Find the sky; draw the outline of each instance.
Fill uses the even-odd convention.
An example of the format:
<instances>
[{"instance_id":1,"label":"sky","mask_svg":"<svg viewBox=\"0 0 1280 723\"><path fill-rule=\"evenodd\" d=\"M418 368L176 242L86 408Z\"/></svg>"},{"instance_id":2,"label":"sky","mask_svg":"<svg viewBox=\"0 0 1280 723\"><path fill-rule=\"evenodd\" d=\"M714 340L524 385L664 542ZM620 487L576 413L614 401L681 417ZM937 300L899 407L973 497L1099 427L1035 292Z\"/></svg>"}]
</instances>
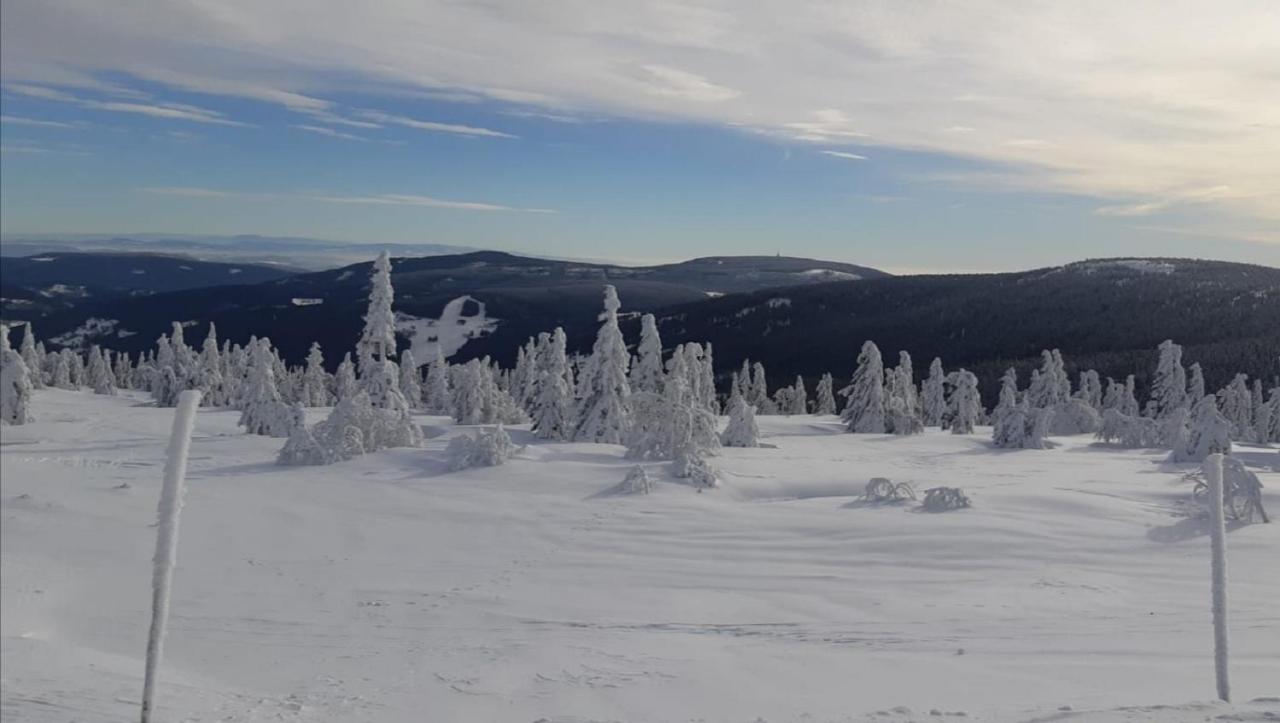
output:
<instances>
[{"instance_id":1,"label":"sky","mask_svg":"<svg viewBox=\"0 0 1280 723\"><path fill-rule=\"evenodd\" d=\"M7 239L30 234L149 233L285 235L352 241L443 243L548 255L646 262L719 254L782 254L848 261L901 272L1023 269L1101 256L1190 256L1280 265L1280 7L1272 0L1054 2L865 0L758 1L456 0L130 0L6 0L0 7L0 231Z\"/></svg>"}]
</instances>

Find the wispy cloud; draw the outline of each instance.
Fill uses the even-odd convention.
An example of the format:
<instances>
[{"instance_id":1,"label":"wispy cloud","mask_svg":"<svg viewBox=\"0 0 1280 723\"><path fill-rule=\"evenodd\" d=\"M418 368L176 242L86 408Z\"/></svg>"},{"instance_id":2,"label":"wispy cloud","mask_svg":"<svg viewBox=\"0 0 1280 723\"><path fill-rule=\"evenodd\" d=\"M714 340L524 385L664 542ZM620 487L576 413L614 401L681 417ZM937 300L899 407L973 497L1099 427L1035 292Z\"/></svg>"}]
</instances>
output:
<instances>
[{"instance_id":1,"label":"wispy cloud","mask_svg":"<svg viewBox=\"0 0 1280 723\"><path fill-rule=\"evenodd\" d=\"M867 160L866 156L849 152L830 150L822 150L821 153L830 156L843 159L854 160Z\"/></svg>"},{"instance_id":2,"label":"wispy cloud","mask_svg":"<svg viewBox=\"0 0 1280 723\"><path fill-rule=\"evenodd\" d=\"M358 116L379 123L397 125L432 132L443 133L467 136L515 139L515 135L486 128L421 120L410 117L382 112L375 110L360 110Z\"/></svg>"},{"instance_id":3,"label":"wispy cloud","mask_svg":"<svg viewBox=\"0 0 1280 723\"><path fill-rule=\"evenodd\" d=\"M0 123L14 125L19 125L33 127L40 127L70 129L83 127L84 123L72 123L31 118L8 115L0 115Z\"/></svg>"},{"instance_id":4,"label":"wispy cloud","mask_svg":"<svg viewBox=\"0 0 1280 723\"><path fill-rule=\"evenodd\" d=\"M289 199L321 203L367 205L411 206L428 208L485 212L510 212L544 214L558 213L555 209L518 207L492 203L444 199L424 195L402 194L347 195L310 192L244 192L198 187L166 186L141 188L144 193L191 198L220 199Z\"/></svg>"},{"instance_id":5,"label":"wispy cloud","mask_svg":"<svg viewBox=\"0 0 1280 723\"><path fill-rule=\"evenodd\" d=\"M249 124L229 119L224 114L210 109L188 104L151 101L145 98L125 101L115 100L103 100L81 97L59 89L27 84L5 83L3 89L26 96L56 102L70 103L86 109L110 112L143 115L158 118L189 121L210 124L233 126L248 126Z\"/></svg>"},{"instance_id":6,"label":"wispy cloud","mask_svg":"<svg viewBox=\"0 0 1280 723\"><path fill-rule=\"evenodd\" d=\"M343 132L330 128L319 126L300 124L295 124L292 127L312 133L338 139L363 142L369 142L371 139L353 134Z\"/></svg>"}]
</instances>

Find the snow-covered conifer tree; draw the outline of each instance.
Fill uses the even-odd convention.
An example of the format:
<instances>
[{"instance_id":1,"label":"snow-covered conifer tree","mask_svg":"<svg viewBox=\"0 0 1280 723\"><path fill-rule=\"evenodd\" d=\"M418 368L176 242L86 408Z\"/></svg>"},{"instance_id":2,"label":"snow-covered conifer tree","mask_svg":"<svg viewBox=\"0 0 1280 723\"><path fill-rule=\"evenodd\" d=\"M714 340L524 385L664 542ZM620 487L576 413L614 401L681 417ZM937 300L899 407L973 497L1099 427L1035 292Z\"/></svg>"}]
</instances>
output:
<instances>
[{"instance_id":1,"label":"snow-covered conifer tree","mask_svg":"<svg viewBox=\"0 0 1280 723\"><path fill-rule=\"evenodd\" d=\"M72 380L69 349L61 352L55 352L51 355L54 359L50 385L59 389L74 390L78 388Z\"/></svg>"},{"instance_id":2,"label":"snow-covered conifer tree","mask_svg":"<svg viewBox=\"0 0 1280 723\"><path fill-rule=\"evenodd\" d=\"M923 421L920 414L919 401L914 381L911 356L905 351L900 351L899 366L885 371L886 402L885 407L885 431L899 435L909 435L923 432Z\"/></svg>"},{"instance_id":3,"label":"snow-covered conifer tree","mask_svg":"<svg viewBox=\"0 0 1280 723\"><path fill-rule=\"evenodd\" d=\"M364 318L365 324L357 347L362 364L366 358L382 361L390 360L395 353L396 348L395 333L395 318L392 309L394 294L391 279L391 261L387 252L383 251L372 264L371 277L371 285L368 308ZM379 364L373 368L379 377L385 374L385 370ZM362 365L360 371L362 383L366 372ZM371 391L371 401L377 406L375 395Z\"/></svg>"},{"instance_id":4,"label":"snow-covered conifer tree","mask_svg":"<svg viewBox=\"0 0 1280 723\"><path fill-rule=\"evenodd\" d=\"M89 363L86 371L88 384L96 394L113 396L117 394L115 379L110 367L107 363L102 351L97 345L92 345L89 354Z\"/></svg>"},{"instance_id":5,"label":"snow-covered conifer tree","mask_svg":"<svg viewBox=\"0 0 1280 723\"><path fill-rule=\"evenodd\" d=\"M1190 378L1188 384L1188 399L1193 400L1197 400L1201 399L1205 396L1206 392L1205 382L1201 365L1197 362L1190 365L1189 370Z\"/></svg>"},{"instance_id":6,"label":"snow-covered conifer tree","mask_svg":"<svg viewBox=\"0 0 1280 723\"><path fill-rule=\"evenodd\" d=\"M36 345L32 322L28 321L24 326L23 338L20 344L19 352L27 369L30 382L35 389L41 389L45 387L42 371L43 365L43 355Z\"/></svg>"},{"instance_id":7,"label":"snow-covered conifer tree","mask_svg":"<svg viewBox=\"0 0 1280 723\"><path fill-rule=\"evenodd\" d=\"M572 393L566 349L566 334L558 326L552 334L549 341L541 350L532 371L539 375L538 388L539 396L531 411L534 432L541 438L555 440L568 440L571 432Z\"/></svg>"},{"instance_id":8,"label":"snow-covered conifer tree","mask_svg":"<svg viewBox=\"0 0 1280 723\"><path fill-rule=\"evenodd\" d=\"M241 415L238 423L250 434L274 437L288 437L293 429L293 417L290 406L282 401L275 383L275 372L269 340L263 338L252 345L248 379L241 398Z\"/></svg>"},{"instance_id":9,"label":"snow-covered conifer tree","mask_svg":"<svg viewBox=\"0 0 1280 723\"><path fill-rule=\"evenodd\" d=\"M721 436L721 444L726 447L757 447L759 434L753 408L739 396L734 396L731 400L729 411L729 419L725 430Z\"/></svg>"},{"instance_id":10,"label":"snow-covered conifer tree","mask_svg":"<svg viewBox=\"0 0 1280 723\"><path fill-rule=\"evenodd\" d=\"M1096 434L1096 438L1106 443L1114 443L1121 447L1139 449L1154 448L1161 445L1161 434L1158 424L1155 420L1140 416L1132 417L1122 414L1118 408L1107 408L1103 414L1101 427Z\"/></svg>"},{"instance_id":11,"label":"snow-covered conifer tree","mask_svg":"<svg viewBox=\"0 0 1280 723\"><path fill-rule=\"evenodd\" d=\"M630 369L630 386L632 392L649 392L660 393L663 376L662 344L653 314L644 314L641 318L641 336L637 351L636 364Z\"/></svg>"},{"instance_id":12,"label":"snow-covered conifer tree","mask_svg":"<svg viewBox=\"0 0 1280 723\"><path fill-rule=\"evenodd\" d=\"M752 366L749 393L746 400L754 406L757 414L768 415L777 413L777 408L770 397L765 369L762 363L756 361Z\"/></svg>"},{"instance_id":13,"label":"snow-covered conifer tree","mask_svg":"<svg viewBox=\"0 0 1280 723\"><path fill-rule=\"evenodd\" d=\"M355 368L351 359L351 355L348 351L344 356L343 360L336 369L334 384L335 398L339 400L353 396L358 390L358 384L355 374Z\"/></svg>"},{"instance_id":14,"label":"snow-covered conifer tree","mask_svg":"<svg viewBox=\"0 0 1280 723\"><path fill-rule=\"evenodd\" d=\"M774 393L772 400L772 406L778 413L788 416L792 415L792 409L794 402L794 389L790 386L784 386L778 388Z\"/></svg>"},{"instance_id":15,"label":"snow-covered conifer tree","mask_svg":"<svg viewBox=\"0 0 1280 723\"><path fill-rule=\"evenodd\" d=\"M1218 410L1215 397L1207 394L1193 408L1185 447L1181 449L1175 448L1171 457L1173 462L1201 462L1210 454L1217 452L1227 454L1231 452L1231 425Z\"/></svg>"},{"instance_id":16,"label":"snow-covered conifer tree","mask_svg":"<svg viewBox=\"0 0 1280 723\"><path fill-rule=\"evenodd\" d=\"M470 468L502 465L517 449L501 424L491 428L480 428L470 435L459 435L451 440L446 450L451 471L457 471Z\"/></svg>"},{"instance_id":17,"label":"snow-covered conifer tree","mask_svg":"<svg viewBox=\"0 0 1280 723\"><path fill-rule=\"evenodd\" d=\"M1230 426L1232 439L1244 441L1252 441L1253 435L1253 410L1252 395L1248 386L1247 375L1243 374L1237 374L1229 385L1220 391L1217 396L1220 410Z\"/></svg>"},{"instance_id":18,"label":"snow-covered conifer tree","mask_svg":"<svg viewBox=\"0 0 1280 723\"><path fill-rule=\"evenodd\" d=\"M23 425L33 420L30 409L34 387L29 370L20 353L12 349L7 326L0 325L0 424L11 425Z\"/></svg>"},{"instance_id":19,"label":"snow-covered conifer tree","mask_svg":"<svg viewBox=\"0 0 1280 723\"><path fill-rule=\"evenodd\" d=\"M322 349L318 342L313 342L310 347L306 362L306 368L303 374L301 396L301 402L304 406L315 407L328 406L333 402L329 390L330 378L324 367L324 361Z\"/></svg>"},{"instance_id":20,"label":"snow-covered conifer tree","mask_svg":"<svg viewBox=\"0 0 1280 723\"><path fill-rule=\"evenodd\" d=\"M1152 400L1156 402L1157 419L1164 419L1173 413L1173 409L1188 406L1186 373L1181 361L1182 357L1182 347L1170 340L1166 340L1159 345L1159 359L1152 386Z\"/></svg>"},{"instance_id":21,"label":"snow-covered conifer tree","mask_svg":"<svg viewBox=\"0 0 1280 723\"><path fill-rule=\"evenodd\" d=\"M1268 400L1266 406L1267 410L1267 433L1259 436L1266 442L1280 442L1280 386L1270 389Z\"/></svg>"},{"instance_id":22,"label":"snow-covered conifer tree","mask_svg":"<svg viewBox=\"0 0 1280 723\"><path fill-rule=\"evenodd\" d=\"M808 400L806 388L802 377L797 375L795 381L791 387L792 392L790 401L791 405L789 409L784 412L790 415L800 415L808 413Z\"/></svg>"},{"instance_id":23,"label":"snow-covered conifer tree","mask_svg":"<svg viewBox=\"0 0 1280 723\"><path fill-rule=\"evenodd\" d=\"M422 441L421 431L405 411L375 408L365 392L359 391L338 400L328 418L311 427L300 425L294 428L278 458L278 463L288 465L312 465L331 464L390 447L419 447Z\"/></svg>"},{"instance_id":24,"label":"snow-covered conifer tree","mask_svg":"<svg viewBox=\"0 0 1280 723\"><path fill-rule=\"evenodd\" d=\"M837 413L837 407L834 395L834 384L832 375L829 373L824 373L819 382L816 388L816 393L814 414L821 415L833 415Z\"/></svg>"},{"instance_id":25,"label":"snow-covered conifer tree","mask_svg":"<svg viewBox=\"0 0 1280 723\"><path fill-rule=\"evenodd\" d=\"M1062 393L1063 388L1062 381L1065 377L1065 372L1061 367L1061 357L1053 350L1042 350L1042 363L1040 368L1032 374L1031 381L1025 395L1029 407L1034 409L1045 408L1052 409L1065 400L1067 396Z\"/></svg>"},{"instance_id":26,"label":"snow-covered conifer tree","mask_svg":"<svg viewBox=\"0 0 1280 723\"><path fill-rule=\"evenodd\" d=\"M620 304L615 288L607 284L604 293L604 312L599 316L602 322L591 355L583 367L578 379L574 411L572 438L576 441L619 444L625 441L630 423L628 401L631 392L628 377L629 356L617 320L617 314Z\"/></svg>"},{"instance_id":27,"label":"snow-covered conifer tree","mask_svg":"<svg viewBox=\"0 0 1280 723\"><path fill-rule=\"evenodd\" d=\"M1103 389L1098 372L1092 369L1080 372L1079 389L1076 396L1098 412L1102 409Z\"/></svg>"},{"instance_id":28,"label":"snow-covered conifer tree","mask_svg":"<svg viewBox=\"0 0 1280 723\"><path fill-rule=\"evenodd\" d=\"M949 376L949 380L952 390L948 402L948 416L950 420L951 432L955 434L971 434L981 418L983 410L976 376L963 368Z\"/></svg>"},{"instance_id":29,"label":"snow-covered conifer tree","mask_svg":"<svg viewBox=\"0 0 1280 723\"><path fill-rule=\"evenodd\" d=\"M879 434L885 432L885 410L884 369L879 348L871 341L866 341L859 355L856 368L849 385L840 392L847 398L842 418L849 432Z\"/></svg>"},{"instance_id":30,"label":"snow-covered conifer tree","mask_svg":"<svg viewBox=\"0 0 1280 723\"><path fill-rule=\"evenodd\" d=\"M931 362L928 376L922 384L921 404L922 408L922 418L925 426L942 426L947 409L945 385L946 376L940 358L936 357Z\"/></svg>"},{"instance_id":31,"label":"snow-covered conifer tree","mask_svg":"<svg viewBox=\"0 0 1280 723\"><path fill-rule=\"evenodd\" d=\"M423 409L429 414L451 414L453 407L449 384L449 368L441 349L437 345L436 354L428 369L423 395Z\"/></svg>"},{"instance_id":32,"label":"snow-covered conifer tree","mask_svg":"<svg viewBox=\"0 0 1280 723\"><path fill-rule=\"evenodd\" d=\"M399 387L410 409L415 409L422 406L422 391L418 366L411 349L407 349L400 353L400 372Z\"/></svg>"},{"instance_id":33,"label":"snow-covered conifer tree","mask_svg":"<svg viewBox=\"0 0 1280 723\"><path fill-rule=\"evenodd\" d=\"M706 458L721 443L716 432L716 417L694 397L689 385L682 357L676 354L673 359L680 359L664 380L662 396L648 392L634 395L634 423L627 433L627 456L636 459L669 459L674 461L673 469L676 476L706 482Z\"/></svg>"},{"instance_id":34,"label":"snow-covered conifer tree","mask_svg":"<svg viewBox=\"0 0 1280 723\"><path fill-rule=\"evenodd\" d=\"M1025 414L1019 404L1018 395L1016 369L1008 368L1001 379L1001 387L997 404L990 415L993 428L993 443L997 448L1021 448L1026 428Z\"/></svg>"},{"instance_id":35,"label":"snow-covered conifer tree","mask_svg":"<svg viewBox=\"0 0 1280 723\"><path fill-rule=\"evenodd\" d=\"M211 322L200 353L194 360L193 386L202 391L201 406L212 407L226 406L230 401L226 396L223 375L223 364L218 344L215 324Z\"/></svg>"},{"instance_id":36,"label":"snow-covered conifer tree","mask_svg":"<svg viewBox=\"0 0 1280 723\"><path fill-rule=\"evenodd\" d=\"M1131 374L1127 376L1124 388L1124 392L1119 408L1122 413L1131 416L1140 416L1140 408L1136 399L1135 388L1135 376Z\"/></svg>"}]
</instances>

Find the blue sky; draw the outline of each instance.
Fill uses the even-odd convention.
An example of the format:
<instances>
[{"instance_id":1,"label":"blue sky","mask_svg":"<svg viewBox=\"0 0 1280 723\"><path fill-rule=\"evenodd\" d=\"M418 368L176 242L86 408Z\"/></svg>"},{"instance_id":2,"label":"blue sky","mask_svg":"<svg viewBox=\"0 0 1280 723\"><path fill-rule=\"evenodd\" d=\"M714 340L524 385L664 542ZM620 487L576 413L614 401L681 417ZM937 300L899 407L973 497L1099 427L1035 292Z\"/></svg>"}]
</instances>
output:
<instances>
[{"instance_id":1,"label":"blue sky","mask_svg":"<svg viewBox=\"0 0 1280 723\"><path fill-rule=\"evenodd\" d=\"M978 35L972 18L957 25L941 4L918 3L915 14L899 19L895 5L835 3L864 15L778 24L717 3L493 5L482 11L449 4L412 11L308 4L320 21L299 30L284 9L244 3L139 3L108 19L95 3L14 1L4 5L0 199L3 234L149 232L286 235L348 240L447 243L553 255L646 261L714 254L775 253L829 258L902 271L1014 269L1110 255L1177 255L1280 264L1280 114L1265 67L1241 65L1265 49L1280 51L1280 30L1205 41L1203 50L1230 53L1219 66L1169 39L1135 51L1117 16L1115 37L1102 37L1085 14L1048 18L1011 13L1002 24L1048 33L1061 47ZM1048 68L1037 76L1015 62L1020 51L1039 53ZM805 57L815 42L828 44L830 55ZM1249 25L1253 3L1240 3L1240 23ZM1162 92L1181 73L1180 96ZM1084 36L1097 47L1076 49Z\"/></svg>"}]
</instances>

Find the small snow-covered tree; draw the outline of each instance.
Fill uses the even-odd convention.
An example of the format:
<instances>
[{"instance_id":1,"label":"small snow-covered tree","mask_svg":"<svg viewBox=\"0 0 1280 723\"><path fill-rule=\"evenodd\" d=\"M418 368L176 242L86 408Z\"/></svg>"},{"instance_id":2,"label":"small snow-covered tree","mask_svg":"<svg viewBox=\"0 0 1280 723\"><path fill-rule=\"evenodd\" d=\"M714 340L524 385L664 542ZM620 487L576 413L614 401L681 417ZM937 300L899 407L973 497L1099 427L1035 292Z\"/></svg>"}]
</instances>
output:
<instances>
[{"instance_id":1,"label":"small snow-covered tree","mask_svg":"<svg viewBox=\"0 0 1280 723\"><path fill-rule=\"evenodd\" d=\"M557 327L541 350L532 371L538 375L538 398L531 412L534 432L541 438L555 440L568 440L571 432L572 392L566 349L566 336L562 328Z\"/></svg>"},{"instance_id":2,"label":"small snow-covered tree","mask_svg":"<svg viewBox=\"0 0 1280 723\"><path fill-rule=\"evenodd\" d=\"M755 362L752 366L751 382L746 400L754 406L757 414L766 415L776 414L778 410L769 394L767 378L764 366L759 362Z\"/></svg>"},{"instance_id":3,"label":"small snow-covered tree","mask_svg":"<svg viewBox=\"0 0 1280 723\"><path fill-rule=\"evenodd\" d=\"M96 345L92 345L89 354L89 361L86 372L89 386L93 388L94 394L114 396L118 393L113 373L103 354L102 350Z\"/></svg>"},{"instance_id":4,"label":"small snow-covered tree","mask_svg":"<svg viewBox=\"0 0 1280 723\"><path fill-rule=\"evenodd\" d=\"M880 352L877 346L871 341L865 341L857 360L857 366L850 383L841 393L847 398L842 418L849 432L879 434L885 432L885 410L884 369Z\"/></svg>"},{"instance_id":5,"label":"small snow-covered tree","mask_svg":"<svg viewBox=\"0 0 1280 723\"><path fill-rule=\"evenodd\" d=\"M815 403L814 414L819 415L833 415L837 413L837 407L834 395L834 384L832 375L829 373L824 373L820 379L815 392Z\"/></svg>"},{"instance_id":6,"label":"small snow-covered tree","mask_svg":"<svg viewBox=\"0 0 1280 723\"><path fill-rule=\"evenodd\" d=\"M478 428L470 435L464 434L453 438L446 449L450 470L457 471L472 468L498 466L504 464L516 448L501 424L491 428Z\"/></svg>"},{"instance_id":7,"label":"small snow-covered tree","mask_svg":"<svg viewBox=\"0 0 1280 723\"><path fill-rule=\"evenodd\" d=\"M641 333L640 342L637 348L637 359L630 371L630 386L632 392L649 392L660 393L664 374L663 370L662 345L654 314L644 314L641 318Z\"/></svg>"},{"instance_id":8,"label":"small snow-covered tree","mask_svg":"<svg viewBox=\"0 0 1280 723\"><path fill-rule=\"evenodd\" d=\"M971 434L982 417L983 410L976 376L963 368L950 375L951 394L948 400L948 414L952 434Z\"/></svg>"},{"instance_id":9,"label":"small snow-covered tree","mask_svg":"<svg viewBox=\"0 0 1280 723\"><path fill-rule=\"evenodd\" d=\"M1079 379L1079 387L1076 396L1096 411L1100 411L1102 407L1103 390L1099 374L1091 369L1080 372Z\"/></svg>"},{"instance_id":10,"label":"small snow-covered tree","mask_svg":"<svg viewBox=\"0 0 1280 723\"><path fill-rule=\"evenodd\" d=\"M1265 410L1265 417L1259 416L1259 440L1263 442L1280 442L1280 387L1275 387L1270 390L1266 405L1260 405L1260 409Z\"/></svg>"},{"instance_id":11,"label":"small snow-covered tree","mask_svg":"<svg viewBox=\"0 0 1280 723\"><path fill-rule=\"evenodd\" d=\"M1207 395L1198 401L1192 410L1185 447L1181 449L1175 448L1171 456L1171 462L1201 462L1212 453L1230 454L1231 448L1231 425L1219 411L1213 395Z\"/></svg>"},{"instance_id":12,"label":"small snow-covered tree","mask_svg":"<svg viewBox=\"0 0 1280 723\"><path fill-rule=\"evenodd\" d=\"M1188 398L1191 400L1198 400L1203 398L1206 393L1206 388L1203 374L1203 370L1200 364L1197 362L1189 366L1190 378L1188 384Z\"/></svg>"},{"instance_id":13,"label":"small snow-covered tree","mask_svg":"<svg viewBox=\"0 0 1280 723\"><path fill-rule=\"evenodd\" d=\"M406 348L400 355L400 372L399 387L411 410L422 406L422 390L417 363L411 350Z\"/></svg>"},{"instance_id":14,"label":"small snow-covered tree","mask_svg":"<svg viewBox=\"0 0 1280 723\"><path fill-rule=\"evenodd\" d=\"M674 371L669 373L664 381L662 395L643 393L634 396L634 423L628 433L627 456L634 459L669 459L675 462L674 469L677 477L701 479L706 457L720 446L715 416L695 398L684 374Z\"/></svg>"},{"instance_id":15,"label":"small snow-covered tree","mask_svg":"<svg viewBox=\"0 0 1280 723\"><path fill-rule=\"evenodd\" d=\"M1085 397L1072 397L1056 405L1052 410L1052 433L1060 435L1089 434L1096 433L1101 426L1101 416Z\"/></svg>"},{"instance_id":16,"label":"small snow-covered tree","mask_svg":"<svg viewBox=\"0 0 1280 723\"><path fill-rule=\"evenodd\" d=\"M250 434L274 437L288 437L293 430L294 417L290 406L282 401L275 383L275 371L271 356L270 342L264 337L252 345L248 380L242 394L240 424Z\"/></svg>"},{"instance_id":17,"label":"small snow-covered tree","mask_svg":"<svg viewBox=\"0 0 1280 723\"><path fill-rule=\"evenodd\" d=\"M230 401L226 398L221 355L218 347L216 325L211 322L200 353L193 360L193 387L202 391L201 406L212 407L226 406Z\"/></svg>"},{"instance_id":18,"label":"small snow-covered tree","mask_svg":"<svg viewBox=\"0 0 1280 723\"><path fill-rule=\"evenodd\" d=\"M946 398L945 383L946 377L940 358L936 357L931 362L928 376L922 384L921 403L922 420L925 426L933 427L942 426L946 414Z\"/></svg>"},{"instance_id":19,"label":"small snow-covered tree","mask_svg":"<svg viewBox=\"0 0 1280 723\"><path fill-rule=\"evenodd\" d=\"M919 401L914 381L911 356L906 352L901 350L899 366L885 371L886 384L885 423L885 431L898 435L908 435L922 433L924 428L919 406Z\"/></svg>"},{"instance_id":20,"label":"small snow-covered tree","mask_svg":"<svg viewBox=\"0 0 1280 723\"><path fill-rule=\"evenodd\" d=\"M422 438L421 431L406 412L374 407L366 393L362 391L338 400L329 416L314 426L299 425L295 427L278 458L278 463L286 465L324 465L346 460L387 448L421 446Z\"/></svg>"},{"instance_id":21,"label":"small snow-covered tree","mask_svg":"<svg viewBox=\"0 0 1280 723\"><path fill-rule=\"evenodd\" d=\"M721 436L721 444L726 447L759 447L759 434L753 408L739 396L734 396L731 400L729 410L729 419L725 430Z\"/></svg>"},{"instance_id":22,"label":"small snow-covered tree","mask_svg":"<svg viewBox=\"0 0 1280 723\"><path fill-rule=\"evenodd\" d=\"M1253 402L1247 379L1247 374L1237 374L1229 385L1217 393L1217 400L1221 413L1230 425L1232 439L1244 441L1253 441Z\"/></svg>"},{"instance_id":23,"label":"small snow-covered tree","mask_svg":"<svg viewBox=\"0 0 1280 723\"><path fill-rule=\"evenodd\" d=\"M999 448L1021 448L1026 428L1026 416L1019 404L1018 395L1016 369L1008 368L1002 377L998 401L991 414L991 420L993 428L993 445Z\"/></svg>"},{"instance_id":24,"label":"small snow-covered tree","mask_svg":"<svg viewBox=\"0 0 1280 723\"><path fill-rule=\"evenodd\" d=\"M1109 408L1103 413L1101 426L1095 436L1102 442L1114 444L1123 448L1142 449L1161 447L1161 435L1159 425L1155 420L1144 417L1130 417L1120 412L1118 408Z\"/></svg>"},{"instance_id":25,"label":"small snow-covered tree","mask_svg":"<svg viewBox=\"0 0 1280 723\"><path fill-rule=\"evenodd\" d=\"M423 395L423 409L429 414L450 414L453 406L449 383L449 368L441 349L437 347L435 357L428 368Z\"/></svg>"},{"instance_id":26,"label":"small snow-covered tree","mask_svg":"<svg viewBox=\"0 0 1280 723\"><path fill-rule=\"evenodd\" d=\"M1175 409L1187 406L1187 384L1186 373L1182 363L1182 347L1169 340L1165 340L1159 346L1159 359L1152 386L1152 400L1156 402L1157 419L1166 419Z\"/></svg>"},{"instance_id":27,"label":"small snow-covered tree","mask_svg":"<svg viewBox=\"0 0 1280 723\"><path fill-rule=\"evenodd\" d=\"M802 376L797 375L796 379L791 388L792 392L790 396L790 409L784 410L787 415L800 415L808 413L808 399L806 390Z\"/></svg>"},{"instance_id":28,"label":"small snow-covered tree","mask_svg":"<svg viewBox=\"0 0 1280 723\"><path fill-rule=\"evenodd\" d=\"M599 316L602 322L591 355L587 360L578 378L574 410L572 438L576 441L616 444L626 440L630 423L628 401L631 393L628 377L629 358L617 318L620 303L615 288L606 284L604 292L604 312Z\"/></svg>"},{"instance_id":29,"label":"small snow-covered tree","mask_svg":"<svg viewBox=\"0 0 1280 723\"><path fill-rule=\"evenodd\" d=\"M73 379L71 371L70 352L64 349L60 352L53 353L54 361L53 371L51 378L50 385L58 389L75 390L78 388Z\"/></svg>"},{"instance_id":30,"label":"small snow-covered tree","mask_svg":"<svg viewBox=\"0 0 1280 723\"><path fill-rule=\"evenodd\" d=\"M1055 409L1060 404L1066 401L1070 394L1070 383L1064 368L1062 358L1057 349L1051 350L1042 350L1042 363L1040 369L1033 373L1030 384L1025 394L1025 398L1031 408Z\"/></svg>"},{"instance_id":31,"label":"small snow-covered tree","mask_svg":"<svg viewBox=\"0 0 1280 723\"><path fill-rule=\"evenodd\" d=\"M24 326L23 338L20 343L19 352L27 368L30 381L34 389L43 389L45 385L41 371L43 367L43 354L36 343L32 322L28 321Z\"/></svg>"},{"instance_id":32,"label":"small snow-covered tree","mask_svg":"<svg viewBox=\"0 0 1280 723\"><path fill-rule=\"evenodd\" d=\"M334 382L335 397L339 400L354 396L360 388L355 375L355 368L350 353L346 353L336 370Z\"/></svg>"},{"instance_id":33,"label":"small snow-covered tree","mask_svg":"<svg viewBox=\"0 0 1280 723\"><path fill-rule=\"evenodd\" d=\"M324 367L324 361L322 349L318 342L313 342L310 347L302 380L300 400L304 406L315 407L329 406L333 401L329 390L330 378Z\"/></svg>"},{"instance_id":34,"label":"small snow-covered tree","mask_svg":"<svg viewBox=\"0 0 1280 723\"><path fill-rule=\"evenodd\" d=\"M1139 416L1141 412L1135 393L1135 376L1131 374L1127 376L1124 388L1124 392L1119 409L1123 413L1130 416Z\"/></svg>"},{"instance_id":35,"label":"small snow-covered tree","mask_svg":"<svg viewBox=\"0 0 1280 723\"><path fill-rule=\"evenodd\" d=\"M23 425L33 420L30 410L34 387L29 370L20 353L12 349L7 326L0 325L0 424L11 425Z\"/></svg>"}]
</instances>

